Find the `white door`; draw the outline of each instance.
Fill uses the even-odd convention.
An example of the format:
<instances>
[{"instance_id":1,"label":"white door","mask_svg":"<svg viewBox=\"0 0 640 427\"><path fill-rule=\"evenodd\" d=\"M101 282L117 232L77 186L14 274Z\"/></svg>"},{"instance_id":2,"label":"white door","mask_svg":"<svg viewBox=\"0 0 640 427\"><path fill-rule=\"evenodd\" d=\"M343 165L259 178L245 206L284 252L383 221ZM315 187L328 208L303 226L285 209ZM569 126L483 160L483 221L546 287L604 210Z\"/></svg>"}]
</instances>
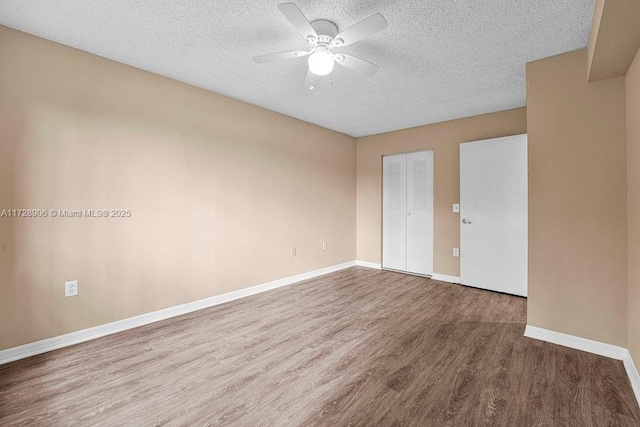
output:
<instances>
[{"instance_id":1,"label":"white door","mask_svg":"<svg viewBox=\"0 0 640 427\"><path fill-rule=\"evenodd\" d=\"M460 144L460 202L461 234L460 251L461 283L470 286L527 297L527 245L528 223L527 146L527 135L519 135Z\"/></svg>"},{"instance_id":2,"label":"white door","mask_svg":"<svg viewBox=\"0 0 640 427\"><path fill-rule=\"evenodd\" d=\"M407 264L406 271L423 275L433 275L433 269L433 151L422 151L407 154Z\"/></svg>"},{"instance_id":3,"label":"white door","mask_svg":"<svg viewBox=\"0 0 640 427\"><path fill-rule=\"evenodd\" d=\"M430 276L433 272L433 151L423 151L406 154L391 155L383 157L383 268L403 271Z\"/></svg>"},{"instance_id":4,"label":"white door","mask_svg":"<svg viewBox=\"0 0 640 427\"><path fill-rule=\"evenodd\" d=\"M398 270L406 270L407 253L406 248L407 242L406 167L406 154L383 156L383 267Z\"/></svg>"}]
</instances>

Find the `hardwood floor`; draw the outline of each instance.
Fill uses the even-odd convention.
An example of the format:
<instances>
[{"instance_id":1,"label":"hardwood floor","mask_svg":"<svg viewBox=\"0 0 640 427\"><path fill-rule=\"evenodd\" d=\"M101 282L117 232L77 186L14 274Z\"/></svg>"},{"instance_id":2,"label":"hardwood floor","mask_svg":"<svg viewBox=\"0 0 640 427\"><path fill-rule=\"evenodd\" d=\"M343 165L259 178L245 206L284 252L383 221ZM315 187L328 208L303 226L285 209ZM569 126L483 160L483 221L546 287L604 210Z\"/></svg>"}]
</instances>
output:
<instances>
[{"instance_id":1,"label":"hardwood floor","mask_svg":"<svg viewBox=\"0 0 640 427\"><path fill-rule=\"evenodd\" d=\"M621 362L523 337L526 315L526 299L463 287L413 276L356 267L298 284L31 358L0 366L0 425L132 425L343 426L350 425L373 426L640 426L640 412Z\"/></svg>"}]
</instances>

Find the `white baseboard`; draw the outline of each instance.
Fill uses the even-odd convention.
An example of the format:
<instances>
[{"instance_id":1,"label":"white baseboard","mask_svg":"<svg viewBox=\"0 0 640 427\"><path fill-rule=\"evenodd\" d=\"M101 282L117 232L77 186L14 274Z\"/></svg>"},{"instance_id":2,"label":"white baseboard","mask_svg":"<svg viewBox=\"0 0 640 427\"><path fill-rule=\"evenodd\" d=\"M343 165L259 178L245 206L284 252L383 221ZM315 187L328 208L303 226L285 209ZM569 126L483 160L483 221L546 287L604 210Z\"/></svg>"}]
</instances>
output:
<instances>
[{"instance_id":1,"label":"white baseboard","mask_svg":"<svg viewBox=\"0 0 640 427\"><path fill-rule=\"evenodd\" d=\"M461 279L458 277L440 274L434 272L431 277L431 278L435 280L459 284ZM355 265L376 269L382 269L382 265L380 263L376 263L358 260ZM392 270L395 271L397 270Z\"/></svg>"},{"instance_id":2,"label":"white baseboard","mask_svg":"<svg viewBox=\"0 0 640 427\"><path fill-rule=\"evenodd\" d=\"M101 337L130 329L192 312L263 292L292 284L351 267L356 265L355 260L340 264L285 278L196 301L164 309L78 331L7 349L0 351L0 365L10 362Z\"/></svg>"},{"instance_id":3,"label":"white baseboard","mask_svg":"<svg viewBox=\"0 0 640 427\"><path fill-rule=\"evenodd\" d=\"M630 352L625 348L588 339L533 326L526 325L524 336L583 351L622 361L630 381L634 394L640 406L640 375L632 359Z\"/></svg>"},{"instance_id":4,"label":"white baseboard","mask_svg":"<svg viewBox=\"0 0 640 427\"><path fill-rule=\"evenodd\" d=\"M451 276L437 273L433 273L432 275L432 279L435 280L458 284L460 283L460 277Z\"/></svg>"},{"instance_id":5,"label":"white baseboard","mask_svg":"<svg viewBox=\"0 0 640 427\"><path fill-rule=\"evenodd\" d=\"M366 267L379 270L382 268L380 263L376 263L364 261L357 260L359 261L356 261L356 265L359 266Z\"/></svg>"},{"instance_id":6,"label":"white baseboard","mask_svg":"<svg viewBox=\"0 0 640 427\"><path fill-rule=\"evenodd\" d=\"M625 360L629 351L625 348L588 339L558 332L529 325L526 325L524 336L575 349L615 359L620 360Z\"/></svg>"},{"instance_id":7,"label":"white baseboard","mask_svg":"<svg viewBox=\"0 0 640 427\"><path fill-rule=\"evenodd\" d=\"M627 356L623 359L624 366L628 376L637 401L640 406L640 375L629 351L627 351Z\"/></svg>"}]
</instances>

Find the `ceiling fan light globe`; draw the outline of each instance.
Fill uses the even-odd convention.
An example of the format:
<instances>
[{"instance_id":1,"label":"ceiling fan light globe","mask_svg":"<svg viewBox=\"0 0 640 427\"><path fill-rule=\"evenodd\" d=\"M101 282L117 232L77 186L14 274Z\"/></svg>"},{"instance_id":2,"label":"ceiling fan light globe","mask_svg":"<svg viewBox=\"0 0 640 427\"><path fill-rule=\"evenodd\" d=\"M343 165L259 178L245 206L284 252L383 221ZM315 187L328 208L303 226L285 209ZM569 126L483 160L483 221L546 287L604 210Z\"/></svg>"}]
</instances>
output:
<instances>
[{"instance_id":1,"label":"ceiling fan light globe","mask_svg":"<svg viewBox=\"0 0 640 427\"><path fill-rule=\"evenodd\" d=\"M324 76L329 74L332 72L334 65L334 59L332 55L328 52L324 51L318 51L309 56L308 63L310 72L319 76Z\"/></svg>"}]
</instances>

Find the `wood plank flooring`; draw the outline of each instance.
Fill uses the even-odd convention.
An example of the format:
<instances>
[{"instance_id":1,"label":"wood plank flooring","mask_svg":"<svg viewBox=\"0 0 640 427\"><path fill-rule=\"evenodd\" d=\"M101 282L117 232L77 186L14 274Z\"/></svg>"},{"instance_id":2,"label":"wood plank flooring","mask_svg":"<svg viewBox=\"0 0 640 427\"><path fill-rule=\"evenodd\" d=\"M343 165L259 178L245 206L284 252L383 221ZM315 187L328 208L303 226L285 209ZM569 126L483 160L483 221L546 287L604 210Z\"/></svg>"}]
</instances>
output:
<instances>
[{"instance_id":1,"label":"wood plank flooring","mask_svg":"<svg viewBox=\"0 0 640 427\"><path fill-rule=\"evenodd\" d=\"M345 426L640 426L640 412L621 362L523 337L526 318L526 299L395 273L356 267L298 284L31 358L0 366L0 425L72 425Z\"/></svg>"}]
</instances>

